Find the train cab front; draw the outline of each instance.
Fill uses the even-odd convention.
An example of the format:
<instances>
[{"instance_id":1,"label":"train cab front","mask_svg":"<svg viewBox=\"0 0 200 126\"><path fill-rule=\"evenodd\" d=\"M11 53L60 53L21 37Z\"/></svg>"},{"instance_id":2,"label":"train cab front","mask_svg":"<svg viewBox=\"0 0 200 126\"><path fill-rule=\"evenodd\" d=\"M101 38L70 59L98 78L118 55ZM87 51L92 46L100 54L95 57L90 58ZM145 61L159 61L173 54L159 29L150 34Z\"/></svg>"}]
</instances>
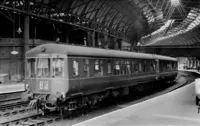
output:
<instances>
[{"instance_id":1,"label":"train cab front","mask_svg":"<svg viewBox=\"0 0 200 126\"><path fill-rule=\"evenodd\" d=\"M64 68L65 64L66 56L61 54L38 54L34 57L26 57L26 77L25 81L27 90L27 99L30 100L32 105L39 102L41 107L42 106L51 109L55 108L55 107L57 103L58 99L65 97L66 87L65 83ZM48 102L49 108L47 105Z\"/></svg>"}]
</instances>

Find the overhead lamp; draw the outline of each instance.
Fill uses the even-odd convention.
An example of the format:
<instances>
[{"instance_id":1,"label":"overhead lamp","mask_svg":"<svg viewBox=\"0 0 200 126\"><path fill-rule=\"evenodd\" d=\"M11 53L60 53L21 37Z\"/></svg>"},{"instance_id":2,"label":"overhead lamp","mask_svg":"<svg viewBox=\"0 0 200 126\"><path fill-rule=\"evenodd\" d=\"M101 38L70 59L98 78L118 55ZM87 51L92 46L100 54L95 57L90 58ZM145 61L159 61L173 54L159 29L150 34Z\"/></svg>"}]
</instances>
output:
<instances>
[{"instance_id":1,"label":"overhead lamp","mask_svg":"<svg viewBox=\"0 0 200 126\"><path fill-rule=\"evenodd\" d=\"M15 55L19 54L19 52L15 50L15 46L13 51L11 51L12 56L13 55Z\"/></svg>"},{"instance_id":2,"label":"overhead lamp","mask_svg":"<svg viewBox=\"0 0 200 126\"><path fill-rule=\"evenodd\" d=\"M20 13L19 15L19 27L17 31L18 34L21 34L22 31L20 25Z\"/></svg>"},{"instance_id":3,"label":"overhead lamp","mask_svg":"<svg viewBox=\"0 0 200 126\"><path fill-rule=\"evenodd\" d=\"M21 34L22 31L20 25L17 31L18 34Z\"/></svg>"}]
</instances>

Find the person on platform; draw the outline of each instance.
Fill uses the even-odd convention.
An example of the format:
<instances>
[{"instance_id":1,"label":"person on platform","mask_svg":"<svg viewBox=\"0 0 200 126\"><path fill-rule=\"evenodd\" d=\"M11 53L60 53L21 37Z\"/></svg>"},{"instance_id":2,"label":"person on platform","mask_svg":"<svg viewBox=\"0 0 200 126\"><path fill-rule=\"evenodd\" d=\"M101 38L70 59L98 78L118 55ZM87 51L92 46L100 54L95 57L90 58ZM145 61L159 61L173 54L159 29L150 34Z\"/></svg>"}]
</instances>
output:
<instances>
[{"instance_id":1,"label":"person on platform","mask_svg":"<svg viewBox=\"0 0 200 126\"><path fill-rule=\"evenodd\" d=\"M197 66L197 70L199 73L200 69L200 66Z\"/></svg>"},{"instance_id":2,"label":"person on platform","mask_svg":"<svg viewBox=\"0 0 200 126\"><path fill-rule=\"evenodd\" d=\"M198 103L198 114L200 111L200 100Z\"/></svg>"}]
</instances>

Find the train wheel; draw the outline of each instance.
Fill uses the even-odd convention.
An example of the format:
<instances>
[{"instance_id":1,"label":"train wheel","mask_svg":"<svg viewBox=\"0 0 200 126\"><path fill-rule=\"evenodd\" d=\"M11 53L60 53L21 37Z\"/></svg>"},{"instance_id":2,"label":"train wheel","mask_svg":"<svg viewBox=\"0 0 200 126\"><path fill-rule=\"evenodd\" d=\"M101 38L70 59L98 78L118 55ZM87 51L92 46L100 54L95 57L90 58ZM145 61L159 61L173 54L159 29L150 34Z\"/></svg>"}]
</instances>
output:
<instances>
[{"instance_id":1,"label":"train wheel","mask_svg":"<svg viewBox=\"0 0 200 126\"><path fill-rule=\"evenodd\" d=\"M199 101L199 99L196 95L196 99L195 102L196 100L196 105L198 105Z\"/></svg>"}]
</instances>

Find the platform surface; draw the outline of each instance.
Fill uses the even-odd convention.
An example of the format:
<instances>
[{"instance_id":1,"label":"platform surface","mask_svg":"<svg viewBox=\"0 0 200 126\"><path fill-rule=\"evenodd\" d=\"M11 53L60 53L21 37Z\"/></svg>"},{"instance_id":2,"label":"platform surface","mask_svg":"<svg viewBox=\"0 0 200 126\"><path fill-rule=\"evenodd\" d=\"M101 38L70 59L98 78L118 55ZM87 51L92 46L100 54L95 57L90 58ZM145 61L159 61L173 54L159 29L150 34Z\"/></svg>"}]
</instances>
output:
<instances>
[{"instance_id":1,"label":"platform surface","mask_svg":"<svg viewBox=\"0 0 200 126\"><path fill-rule=\"evenodd\" d=\"M198 113L198 108L195 104L195 87L194 82L190 84L181 88L169 93L154 98L134 105L115 111L83 122L73 125L74 126L124 126L145 125L200 125L200 113Z\"/></svg>"},{"instance_id":2,"label":"platform surface","mask_svg":"<svg viewBox=\"0 0 200 126\"><path fill-rule=\"evenodd\" d=\"M0 94L4 94L8 93L19 92L25 91L25 84L23 83L17 83L15 84L0 84Z\"/></svg>"}]
</instances>

